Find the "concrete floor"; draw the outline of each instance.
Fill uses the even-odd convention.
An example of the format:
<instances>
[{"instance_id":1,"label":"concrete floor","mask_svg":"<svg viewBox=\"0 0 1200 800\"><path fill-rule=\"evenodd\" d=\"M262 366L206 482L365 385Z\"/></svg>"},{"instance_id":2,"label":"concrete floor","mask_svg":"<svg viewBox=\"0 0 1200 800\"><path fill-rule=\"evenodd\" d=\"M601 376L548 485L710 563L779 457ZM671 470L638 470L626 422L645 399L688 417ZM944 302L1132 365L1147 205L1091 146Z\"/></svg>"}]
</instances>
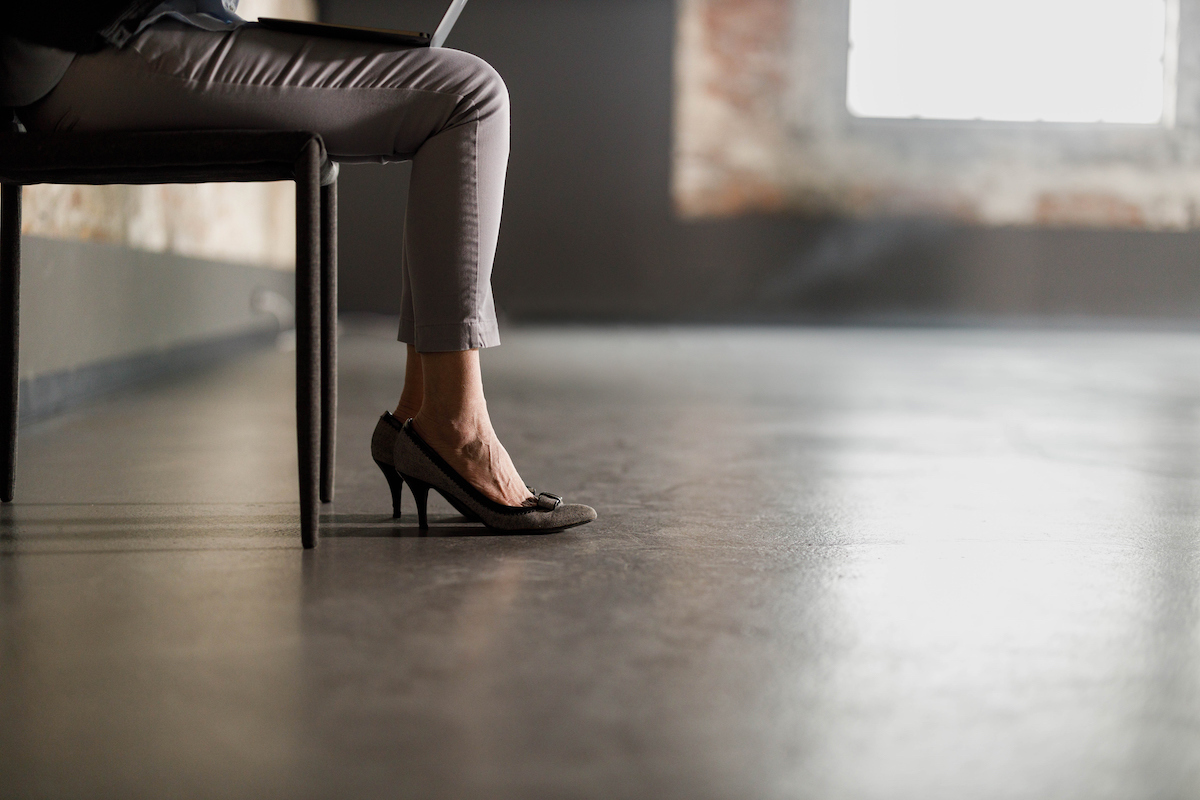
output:
<instances>
[{"instance_id":1,"label":"concrete floor","mask_svg":"<svg viewBox=\"0 0 1200 800\"><path fill-rule=\"evenodd\" d=\"M392 523L386 487L366 451L375 417L394 400L402 366L390 327L355 325L344 336L339 490L318 552L301 553L295 521L291 355L271 352L22 431L19 501L0 515L0 796L62 798L1000 798L1195 798L1200 786L1200 334L843 330L516 331L484 360L495 423L529 482L599 508L599 522L553 536L496 536L464 523L442 504L433 534L421 538L411 516Z\"/></svg>"}]
</instances>

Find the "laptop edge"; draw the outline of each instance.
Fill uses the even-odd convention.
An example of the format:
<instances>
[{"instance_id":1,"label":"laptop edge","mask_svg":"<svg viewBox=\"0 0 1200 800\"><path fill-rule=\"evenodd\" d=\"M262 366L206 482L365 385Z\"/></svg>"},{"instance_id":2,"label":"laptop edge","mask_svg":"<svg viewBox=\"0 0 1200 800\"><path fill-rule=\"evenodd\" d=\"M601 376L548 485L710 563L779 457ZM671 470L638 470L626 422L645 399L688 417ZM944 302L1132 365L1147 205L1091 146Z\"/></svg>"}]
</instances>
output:
<instances>
[{"instance_id":1,"label":"laptop edge","mask_svg":"<svg viewBox=\"0 0 1200 800\"><path fill-rule=\"evenodd\" d=\"M258 22L262 27L283 32L331 38L337 38L421 47L442 47L453 29L468 0L452 0L434 34L420 32L393 30L264 17L259 17Z\"/></svg>"}]
</instances>

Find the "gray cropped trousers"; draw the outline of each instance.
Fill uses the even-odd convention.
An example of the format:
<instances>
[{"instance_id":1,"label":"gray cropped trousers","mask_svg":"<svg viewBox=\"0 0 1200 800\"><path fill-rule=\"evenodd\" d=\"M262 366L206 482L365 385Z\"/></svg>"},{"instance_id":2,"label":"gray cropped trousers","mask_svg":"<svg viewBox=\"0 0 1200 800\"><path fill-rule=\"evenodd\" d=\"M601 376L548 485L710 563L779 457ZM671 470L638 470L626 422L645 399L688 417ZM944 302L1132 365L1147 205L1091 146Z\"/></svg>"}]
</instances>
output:
<instances>
[{"instance_id":1,"label":"gray cropped trousers","mask_svg":"<svg viewBox=\"0 0 1200 800\"><path fill-rule=\"evenodd\" d=\"M166 21L150 27L124 47L78 56L58 86L46 97L19 114L30 130L122 131L202 129L249 129L306 130L321 134L331 155L341 161L413 161L403 250L395 260L403 272L400 338L423 352L459 351L498 345L499 339L490 281L500 224L509 148L508 90L495 70L475 56L448 49L414 48L285 34L252 25L226 32L210 32Z\"/></svg>"}]
</instances>

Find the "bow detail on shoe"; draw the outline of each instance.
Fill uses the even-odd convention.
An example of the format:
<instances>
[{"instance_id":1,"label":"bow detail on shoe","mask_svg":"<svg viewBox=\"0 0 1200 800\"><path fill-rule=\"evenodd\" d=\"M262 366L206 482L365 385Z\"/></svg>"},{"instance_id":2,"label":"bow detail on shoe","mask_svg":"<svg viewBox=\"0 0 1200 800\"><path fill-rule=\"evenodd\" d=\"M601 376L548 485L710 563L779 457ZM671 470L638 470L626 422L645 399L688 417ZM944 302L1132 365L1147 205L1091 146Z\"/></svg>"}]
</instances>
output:
<instances>
[{"instance_id":1,"label":"bow detail on shoe","mask_svg":"<svg viewBox=\"0 0 1200 800\"><path fill-rule=\"evenodd\" d=\"M541 510L553 511L559 508L563 502L563 498L557 495L543 492L537 495L535 499L535 507Z\"/></svg>"}]
</instances>

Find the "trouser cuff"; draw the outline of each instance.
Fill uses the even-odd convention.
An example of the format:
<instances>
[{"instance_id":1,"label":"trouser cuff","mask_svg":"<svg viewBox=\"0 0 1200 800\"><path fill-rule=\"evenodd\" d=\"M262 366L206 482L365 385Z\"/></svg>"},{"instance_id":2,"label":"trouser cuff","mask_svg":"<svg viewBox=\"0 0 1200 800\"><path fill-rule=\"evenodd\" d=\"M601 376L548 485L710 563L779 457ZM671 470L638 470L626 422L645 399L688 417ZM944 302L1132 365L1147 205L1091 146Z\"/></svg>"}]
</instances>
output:
<instances>
[{"instance_id":1,"label":"trouser cuff","mask_svg":"<svg viewBox=\"0 0 1200 800\"><path fill-rule=\"evenodd\" d=\"M453 324L417 326L402 318L399 335L399 341L414 345L417 351L422 353L439 352L454 352L493 347L500 345L498 325L496 321Z\"/></svg>"}]
</instances>

